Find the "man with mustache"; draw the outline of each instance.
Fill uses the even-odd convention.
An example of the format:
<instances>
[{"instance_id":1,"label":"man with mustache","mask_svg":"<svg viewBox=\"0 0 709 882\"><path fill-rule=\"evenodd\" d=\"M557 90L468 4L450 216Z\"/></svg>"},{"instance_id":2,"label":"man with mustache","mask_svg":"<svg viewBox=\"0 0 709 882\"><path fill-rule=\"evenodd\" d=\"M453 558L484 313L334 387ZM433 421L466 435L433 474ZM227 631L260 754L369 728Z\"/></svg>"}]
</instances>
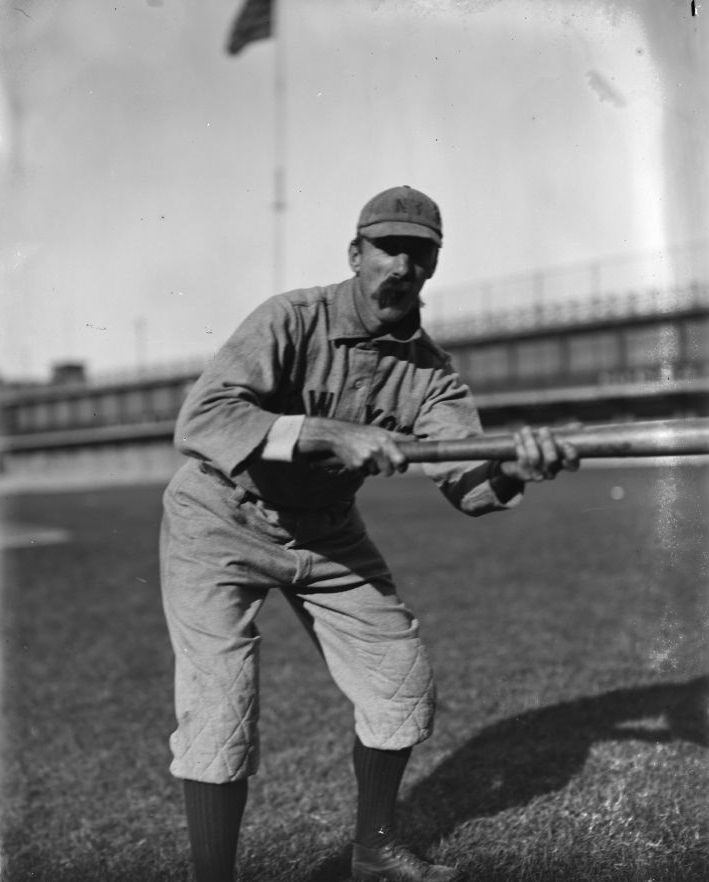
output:
<instances>
[{"instance_id":1,"label":"man with mustache","mask_svg":"<svg viewBox=\"0 0 709 882\"><path fill-rule=\"evenodd\" d=\"M472 394L453 370L448 357L420 327L420 291L435 271L442 240L441 215L433 199L409 187L396 187L375 196L363 207L348 255L353 276L342 283L279 294L258 307L232 335L189 393L176 424L175 445L189 458L166 489L161 540L162 582L165 612L176 659L175 677L177 728L171 738L173 774L183 779L189 832L197 882L231 882L248 781L258 765L258 632L254 621L269 589L280 588L314 641L333 678L354 707L354 766L358 798L351 871L356 882L441 882L457 878L456 870L428 863L397 843L394 819L396 796L412 747L431 735L435 700L432 672L415 616L398 597L389 569L366 532L353 499L368 474L403 472L408 465L396 442L404 439L463 438L482 431ZM524 429L516 434L516 462L450 463L423 467L454 506L472 517L512 507L520 500L526 482L552 478L561 470L579 467L575 449L558 443L549 431Z\"/></svg>"}]
</instances>

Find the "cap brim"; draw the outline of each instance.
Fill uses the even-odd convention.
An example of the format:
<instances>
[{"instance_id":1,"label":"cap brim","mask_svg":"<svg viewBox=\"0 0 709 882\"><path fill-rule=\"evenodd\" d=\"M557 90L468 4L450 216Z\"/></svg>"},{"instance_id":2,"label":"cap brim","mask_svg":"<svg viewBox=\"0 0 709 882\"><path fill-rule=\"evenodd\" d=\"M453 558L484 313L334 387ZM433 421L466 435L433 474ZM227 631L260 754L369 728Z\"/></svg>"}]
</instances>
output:
<instances>
[{"instance_id":1,"label":"cap brim","mask_svg":"<svg viewBox=\"0 0 709 882\"><path fill-rule=\"evenodd\" d=\"M374 238L381 238L389 236L409 236L428 239L432 241L439 246L442 244L442 238L440 234L429 227L414 223L401 221L384 221L373 224L359 227L358 232L367 237Z\"/></svg>"}]
</instances>

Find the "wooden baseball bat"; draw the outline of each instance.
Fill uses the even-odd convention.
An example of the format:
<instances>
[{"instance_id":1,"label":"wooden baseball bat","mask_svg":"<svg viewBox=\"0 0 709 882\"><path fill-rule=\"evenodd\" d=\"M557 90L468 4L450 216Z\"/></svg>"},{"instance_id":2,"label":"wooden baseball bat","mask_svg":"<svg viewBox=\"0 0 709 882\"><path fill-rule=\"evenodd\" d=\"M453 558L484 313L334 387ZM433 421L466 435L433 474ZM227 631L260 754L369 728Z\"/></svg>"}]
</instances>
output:
<instances>
[{"instance_id":1,"label":"wooden baseball bat","mask_svg":"<svg viewBox=\"0 0 709 882\"><path fill-rule=\"evenodd\" d=\"M709 454L709 418L612 424L568 429L551 429L556 440L568 442L575 446L581 458L644 457L652 456ZM411 463L475 460L512 460L516 458L513 433L501 434L483 434L463 439L432 441L402 442L397 445Z\"/></svg>"}]
</instances>

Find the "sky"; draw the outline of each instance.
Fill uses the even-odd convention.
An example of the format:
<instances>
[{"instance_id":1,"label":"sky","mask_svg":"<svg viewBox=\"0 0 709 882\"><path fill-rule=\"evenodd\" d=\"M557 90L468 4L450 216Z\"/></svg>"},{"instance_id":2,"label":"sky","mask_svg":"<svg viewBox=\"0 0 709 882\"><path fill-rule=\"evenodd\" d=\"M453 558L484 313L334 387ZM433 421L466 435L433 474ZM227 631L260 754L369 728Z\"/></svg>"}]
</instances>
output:
<instances>
[{"instance_id":1,"label":"sky","mask_svg":"<svg viewBox=\"0 0 709 882\"><path fill-rule=\"evenodd\" d=\"M334 0L291 0L278 4L277 39L258 41L233 58L222 49L239 4L228 0L200 4L171 0L0 0L0 377L46 377L53 363L81 359L92 374L210 356L255 305L282 289L335 282L349 275L345 252L361 206L377 191L405 182L429 193L443 209L444 243L437 272L426 291L426 321L456 320L483 308L523 304L536 295L527 277L540 272L558 281L556 297L583 294L591 262L603 266L609 287L670 283L706 269L706 250L690 245L709 234L709 5L692 17L690 0ZM275 213L275 168L280 166L284 210ZM490 300L480 297L482 281L492 281ZM283 71L283 89L274 88L276 69Z\"/></svg>"}]
</instances>

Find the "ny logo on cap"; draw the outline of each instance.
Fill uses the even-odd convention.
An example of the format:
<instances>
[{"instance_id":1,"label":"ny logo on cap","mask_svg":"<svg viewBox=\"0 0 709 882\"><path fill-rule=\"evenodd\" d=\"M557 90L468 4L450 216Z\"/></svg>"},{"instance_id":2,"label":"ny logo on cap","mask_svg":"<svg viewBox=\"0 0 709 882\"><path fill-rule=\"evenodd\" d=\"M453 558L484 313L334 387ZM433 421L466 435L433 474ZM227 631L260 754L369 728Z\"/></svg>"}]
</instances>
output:
<instances>
[{"instance_id":1,"label":"ny logo on cap","mask_svg":"<svg viewBox=\"0 0 709 882\"><path fill-rule=\"evenodd\" d=\"M395 212L408 213L414 209L416 215L420 216L423 212L423 203L419 201L405 201L398 197L395 202Z\"/></svg>"},{"instance_id":2,"label":"ny logo on cap","mask_svg":"<svg viewBox=\"0 0 709 882\"><path fill-rule=\"evenodd\" d=\"M376 195L365 205L360 214L357 227L358 231L365 231L372 236L414 235L432 239L439 247L441 243L441 216L437 205L425 194L408 186L391 188Z\"/></svg>"}]
</instances>

